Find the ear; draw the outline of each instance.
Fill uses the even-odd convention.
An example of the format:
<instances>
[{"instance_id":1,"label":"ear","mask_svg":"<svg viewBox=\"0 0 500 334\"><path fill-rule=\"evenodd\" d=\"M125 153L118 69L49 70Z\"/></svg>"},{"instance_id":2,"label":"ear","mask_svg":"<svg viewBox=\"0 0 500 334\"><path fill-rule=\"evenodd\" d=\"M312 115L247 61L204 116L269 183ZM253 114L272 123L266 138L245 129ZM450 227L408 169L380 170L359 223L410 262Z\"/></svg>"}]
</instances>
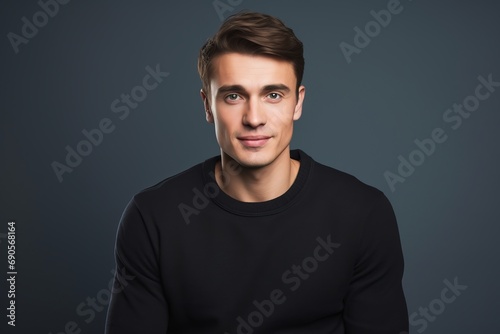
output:
<instances>
[{"instance_id":1,"label":"ear","mask_svg":"<svg viewBox=\"0 0 500 334\"><path fill-rule=\"evenodd\" d=\"M210 123L214 123L213 115L211 110L210 103L210 102L205 92L204 92L202 88L200 91L200 95L202 99L204 106L205 113L207 122Z\"/></svg>"},{"instance_id":2,"label":"ear","mask_svg":"<svg viewBox=\"0 0 500 334\"><path fill-rule=\"evenodd\" d=\"M299 119L301 116L302 112L303 102L305 98L305 90L306 92L305 85L304 87L303 85L299 87L298 92L298 98L297 103L295 107L293 118L294 121Z\"/></svg>"}]
</instances>

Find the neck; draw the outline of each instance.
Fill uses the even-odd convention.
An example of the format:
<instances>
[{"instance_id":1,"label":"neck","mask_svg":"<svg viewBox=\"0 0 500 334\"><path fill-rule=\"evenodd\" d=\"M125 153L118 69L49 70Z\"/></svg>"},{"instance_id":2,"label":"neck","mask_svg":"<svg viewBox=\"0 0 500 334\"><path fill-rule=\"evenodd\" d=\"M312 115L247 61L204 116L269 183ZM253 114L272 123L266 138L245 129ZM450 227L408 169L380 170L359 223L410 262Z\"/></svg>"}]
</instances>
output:
<instances>
[{"instance_id":1,"label":"neck","mask_svg":"<svg viewBox=\"0 0 500 334\"><path fill-rule=\"evenodd\" d=\"M272 162L268 165L255 168L250 168L239 165L236 161L222 151L221 157L221 161L216 164L215 171L216 179L219 186L226 194L242 202L261 202L271 200L280 196L286 192L293 183L298 173L300 162L290 158L290 150L287 148Z\"/></svg>"}]
</instances>

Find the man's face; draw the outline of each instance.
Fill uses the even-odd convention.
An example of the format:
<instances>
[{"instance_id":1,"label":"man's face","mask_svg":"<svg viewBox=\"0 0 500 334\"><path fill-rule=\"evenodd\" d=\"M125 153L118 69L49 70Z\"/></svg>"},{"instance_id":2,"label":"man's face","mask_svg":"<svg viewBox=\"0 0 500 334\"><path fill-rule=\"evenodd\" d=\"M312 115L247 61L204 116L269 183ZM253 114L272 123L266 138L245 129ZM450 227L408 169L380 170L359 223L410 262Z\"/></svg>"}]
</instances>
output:
<instances>
[{"instance_id":1,"label":"man's face","mask_svg":"<svg viewBox=\"0 0 500 334\"><path fill-rule=\"evenodd\" d=\"M213 71L210 88L210 98L202 92L202 97L205 103L207 121L215 124L216 137L223 155L226 154L241 165L247 167L262 167L270 164L288 150L293 131L293 122L300 118L305 91L305 87L300 86L297 98L296 86L297 82L292 63L263 56L254 56L235 53L230 53L216 57L212 62Z\"/></svg>"}]
</instances>

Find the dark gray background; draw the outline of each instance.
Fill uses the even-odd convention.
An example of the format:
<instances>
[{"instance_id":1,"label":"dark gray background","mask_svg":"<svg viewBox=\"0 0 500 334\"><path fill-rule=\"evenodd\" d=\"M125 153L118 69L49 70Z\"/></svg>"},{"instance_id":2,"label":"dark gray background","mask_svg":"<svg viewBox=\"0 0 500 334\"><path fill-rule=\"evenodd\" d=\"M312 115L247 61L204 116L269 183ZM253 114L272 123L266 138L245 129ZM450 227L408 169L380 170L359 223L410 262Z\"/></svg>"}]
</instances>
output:
<instances>
[{"instance_id":1,"label":"dark gray background","mask_svg":"<svg viewBox=\"0 0 500 334\"><path fill-rule=\"evenodd\" d=\"M211 1L73 1L59 7L59 12L15 53L6 35L10 32L21 34L24 15L30 20L40 8L36 1L6 1L0 5L2 41L1 116L1 194L0 233L6 233L8 219L17 220L17 326L9 333L60 333L68 321L75 321L83 333L102 333L107 309L97 312L90 323L76 312L77 306L107 287L114 264L113 248L116 230L121 213L131 196L140 190L219 153L212 126L206 123L199 94L200 84L196 69L197 52L203 43L222 23ZM305 44L306 70L304 80L307 91L303 116L296 124L292 148L302 148L316 160L352 174L385 192L392 202L398 218L406 262L404 282L410 315L440 298L445 279L467 285L467 289L426 327L425 333L495 333L500 326L499 259L496 244L499 235L498 218L500 88L496 91L455 131L442 118L444 111L474 93L480 75L500 82L499 7L496 1L402 0L403 10L348 64L338 45L343 41L353 45L355 25L361 28L373 19L369 11L386 9L388 1L232 1L233 12L249 9L276 15L292 28ZM384 178L384 171L397 171L398 155L406 157L416 148L413 140L428 138L433 128L441 127L449 137L404 183L398 183L393 193ZM54 161L64 162L67 144L74 148L84 138L81 131L96 128L103 117L111 119L116 128L60 183L50 165ZM147 66L156 67L171 74L123 121L110 110L111 102L142 82ZM6 234L0 234L2 292L0 298L2 328L6 328ZM424 327L413 325L410 332L420 333Z\"/></svg>"}]
</instances>

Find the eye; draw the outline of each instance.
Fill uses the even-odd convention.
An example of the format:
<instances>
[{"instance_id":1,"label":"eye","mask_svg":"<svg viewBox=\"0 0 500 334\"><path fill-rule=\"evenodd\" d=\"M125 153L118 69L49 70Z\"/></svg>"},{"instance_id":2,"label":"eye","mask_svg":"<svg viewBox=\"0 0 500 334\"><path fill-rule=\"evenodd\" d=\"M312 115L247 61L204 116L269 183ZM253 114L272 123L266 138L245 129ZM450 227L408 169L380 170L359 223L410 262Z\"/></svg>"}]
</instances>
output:
<instances>
[{"instance_id":1,"label":"eye","mask_svg":"<svg viewBox=\"0 0 500 334\"><path fill-rule=\"evenodd\" d=\"M277 101L281 99L282 97L283 96L278 93L274 93L276 92L272 93L271 93L267 95L268 98L274 101Z\"/></svg>"},{"instance_id":2,"label":"eye","mask_svg":"<svg viewBox=\"0 0 500 334\"><path fill-rule=\"evenodd\" d=\"M226 96L226 100L233 101L234 101L238 100L239 96L238 94L232 93L233 94L229 94Z\"/></svg>"}]
</instances>

